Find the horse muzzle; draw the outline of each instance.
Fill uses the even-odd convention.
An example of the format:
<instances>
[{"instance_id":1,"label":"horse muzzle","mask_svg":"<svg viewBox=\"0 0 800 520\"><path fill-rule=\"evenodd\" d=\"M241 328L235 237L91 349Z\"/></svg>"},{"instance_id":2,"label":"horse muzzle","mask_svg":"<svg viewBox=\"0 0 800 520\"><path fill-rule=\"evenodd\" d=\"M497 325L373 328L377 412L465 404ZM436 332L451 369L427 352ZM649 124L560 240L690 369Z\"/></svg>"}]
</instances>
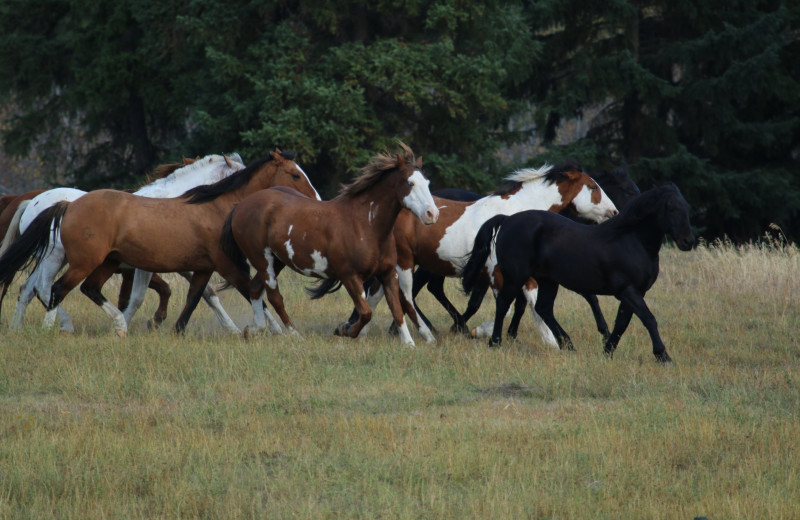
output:
<instances>
[{"instance_id":1,"label":"horse muzzle","mask_svg":"<svg viewBox=\"0 0 800 520\"><path fill-rule=\"evenodd\" d=\"M421 216L421 220L423 224L427 226L435 224L438 220L439 216L439 210L434 205L433 209L429 209L425 211L425 213Z\"/></svg>"},{"instance_id":2,"label":"horse muzzle","mask_svg":"<svg viewBox=\"0 0 800 520\"><path fill-rule=\"evenodd\" d=\"M695 243L695 237L690 233L681 236L676 239L676 244L680 250L684 251L688 251L692 249L692 248Z\"/></svg>"}]
</instances>

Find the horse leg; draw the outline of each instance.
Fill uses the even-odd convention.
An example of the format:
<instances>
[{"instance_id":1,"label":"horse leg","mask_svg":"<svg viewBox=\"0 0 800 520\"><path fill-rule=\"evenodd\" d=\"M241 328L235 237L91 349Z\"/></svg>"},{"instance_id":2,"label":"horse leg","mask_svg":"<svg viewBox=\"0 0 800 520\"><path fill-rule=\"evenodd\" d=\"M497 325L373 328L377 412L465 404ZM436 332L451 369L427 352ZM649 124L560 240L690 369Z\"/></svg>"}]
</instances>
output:
<instances>
[{"instance_id":1,"label":"horse leg","mask_svg":"<svg viewBox=\"0 0 800 520\"><path fill-rule=\"evenodd\" d=\"M129 303L133 282L133 271L126 268L120 269L121 280L117 308L124 311L127 307Z\"/></svg>"},{"instance_id":2,"label":"horse leg","mask_svg":"<svg viewBox=\"0 0 800 520\"><path fill-rule=\"evenodd\" d=\"M215 291L210 284L207 284L203 291L202 296L203 299L215 315L221 326L230 332L236 334L240 333L239 329L222 306L220 300ZM179 272L187 281L191 281L192 277L192 272ZM232 275L232 271L226 270L229 275Z\"/></svg>"},{"instance_id":3,"label":"horse leg","mask_svg":"<svg viewBox=\"0 0 800 520\"><path fill-rule=\"evenodd\" d=\"M107 260L99 266L85 279L80 288L81 292L89 298L96 304L101 307L112 320L116 335L123 340L127 335L127 323L122 312L104 297L101 292L102 285L116 272L119 265L119 261Z\"/></svg>"},{"instance_id":4,"label":"horse leg","mask_svg":"<svg viewBox=\"0 0 800 520\"><path fill-rule=\"evenodd\" d=\"M625 302L627 307L639 318L648 331L653 345L653 353L657 361L664 363L670 363L671 359L667 352L663 342L658 331L656 319L646 304L642 295L630 286L621 293L620 299Z\"/></svg>"},{"instance_id":5,"label":"horse leg","mask_svg":"<svg viewBox=\"0 0 800 520\"><path fill-rule=\"evenodd\" d=\"M27 307L36 294L35 285L39 275L38 270L35 270L25 281L20 288L20 292L18 297L15 311L12 319L10 328L13 330L18 330L23 326L25 313ZM48 305L45 301L45 307Z\"/></svg>"},{"instance_id":6,"label":"horse leg","mask_svg":"<svg viewBox=\"0 0 800 520\"><path fill-rule=\"evenodd\" d=\"M444 288L445 276L429 274L427 289L445 309L453 320L453 324L451 327L451 332L462 333L469 333L464 317L455 307L446 296ZM420 317L427 321L420 311Z\"/></svg>"},{"instance_id":7,"label":"horse leg","mask_svg":"<svg viewBox=\"0 0 800 520\"><path fill-rule=\"evenodd\" d=\"M123 314L128 325L133 316L138 310L144 301L146 290L154 273L139 269L135 269L132 280L131 286L131 290L128 303L124 310Z\"/></svg>"},{"instance_id":8,"label":"horse leg","mask_svg":"<svg viewBox=\"0 0 800 520\"><path fill-rule=\"evenodd\" d=\"M157 274L154 273L150 280L148 287L154 290L159 295L159 304L151 321L148 323L151 328L158 328L165 319L167 314L169 300L171 296L171 290L167 282Z\"/></svg>"},{"instance_id":9,"label":"horse leg","mask_svg":"<svg viewBox=\"0 0 800 520\"><path fill-rule=\"evenodd\" d=\"M615 350L622 335L627 328L633 315L632 309L627 305L625 301L621 300L617 313L614 328L606 342L604 348L604 354L610 358L612 357Z\"/></svg>"},{"instance_id":10,"label":"horse leg","mask_svg":"<svg viewBox=\"0 0 800 520\"><path fill-rule=\"evenodd\" d=\"M608 340L609 336L609 329L599 304L597 296L589 294L579 293L589 304L595 320L598 331L603 337L604 342Z\"/></svg>"},{"instance_id":11,"label":"horse leg","mask_svg":"<svg viewBox=\"0 0 800 520\"><path fill-rule=\"evenodd\" d=\"M365 296L366 294L363 289L363 282L356 276L352 276L341 280L342 284L346 289L354 304L355 311L358 315L358 320L351 324L349 321L341 324L334 330L334 335L355 338L359 335L364 327L370 322L372 315L372 310ZM407 327L405 331L408 336Z\"/></svg>"},{"instance_id":12,"label":"horse leg","mask_svg":"<svg viewBox=\"0 0 800 520\"><path fill-rule=\"evenodd\" d=\"M555 348L560 348L559 343L556 339L550 327L544 322L542 318L537 312L535 307L538 299L538 284L533 278L529 278L526 282L522 289L522 293L526 302L530 308L535 325L539 330L542 341L546 344Z\"/></svg>"},{"instance_id":13,"label":"horse leg","mask_svg":"<svg viewBox=\"0 0 800 520\"><path fill-rule=\"evenodd\" d=\"M51 297L51 290L56 276L61 269L65 262L65 254L63 249L60 245L53 248L49 254L45 257L31 276L32 288L43 305L47 310ZM66 332L74 332L74 327L71 318L67 312L59 305L52 311L46 312L43 328L49 328L53 326L57 317L59 323L59 330ZM21 289L20 300L18 303L19 323L21 327L28 301L24 302Z\"/></svg>"},{"instance_id":14,"label":"horse leg","mask_svg":"<svg viewBox=\"0 0 800 520\"><path fill-rule=\"evenodd\" d=\"M559 286L556 282L548 279L538 280L539 292L534 308L535 312L539 315L555 337L557 341L558 345L561 349L574 350L573 344L569 336L556 320L553 313L553 305L558 292Z\"/></svg>"},{"instance_id":15,"label":"horse leg","mask_svg":"<svg viewBox=\"0 0 800 520\"><path fill-rule=\"evenodd\" d=\"M524 313L527 303L526 299L522 291L520 291L515 298L513 315L507 331L508 336L515 339L517 337L519 324Z\"/></svg>"},{"instance_id":16,"label":"horse leg","mask_svg":"<svg viewBox=\"0 0 800 520\"><path fill-rule=\"evenodd\" d=\"M364 281L363 284L363 290L367 297L371 309L375 309L383 296L383 288L379 279L376 275ZM354 308L346 323L347 323L351 326L359 320L359 315L358 310ZM367 333L368 327L366 324L362 330L362 333ZM390 333L395 334L398 332L390 328ZM339 327L344 326L343 322Z\"/></svg>"},{"instance_id":17,"label":"horse leg","mask_svg":"<svg viewBox=\"0 0 800 520\"><path fill-rule=\"evenodd\" d=\"M511 304L515 297L518 290L514 288L514 284L508 283L508 279L504 285L497 293L496 302L495 317L492 334L489 343L489 347L499 347L502 342L502 336L503 322L509 310Z\"/></svg>"},{"instance_id":18,"label":"horse leg","mask_svg":"<svg viewBox=\"0 0 800 520\"><path fill-rule=\"evenodd\" d=\"M412 292L413 286L413 269L402 269L399 265L396 267L398 276L397 280L399 288L399 300L402 308L409 317L419 332L428 343L435 343L435 338L425 323L420 321L417 315L413 302ZM395 317L395 321L400 328L402 322ZM388 292L386 292L387 300L387 305L390 301ZM385 281L384 287L386 291Z\"/></svg>"},{"instance_id":19,"label":"horse leg","mask_svg":"<svg viewBox=\"0 0 800 520\"><path fill-rule=\"evenodd\" d=\"M176 333L182 334L194 310L201 299L203 290L213 274L213 271L195 271L190 281L185 305L175 324L175 329Z\"/></svg>"},{"instance_id":20,"label":"horse leg","mask_svg":"<svg viewBox=\"0 0 800 520\"><path fill-rule=\"evenodd\" d=\"M437 331L430 321L424 314L416 303L416 298L421 290L427 286L429 291L432 292L430 283L435 280L436 276L424 269L419 268L414 272L412 284L412 302L419 317L426 325L430 329L433 334ZM396 325L393 321L393 326Z\"/></svg>"}]
</instances>

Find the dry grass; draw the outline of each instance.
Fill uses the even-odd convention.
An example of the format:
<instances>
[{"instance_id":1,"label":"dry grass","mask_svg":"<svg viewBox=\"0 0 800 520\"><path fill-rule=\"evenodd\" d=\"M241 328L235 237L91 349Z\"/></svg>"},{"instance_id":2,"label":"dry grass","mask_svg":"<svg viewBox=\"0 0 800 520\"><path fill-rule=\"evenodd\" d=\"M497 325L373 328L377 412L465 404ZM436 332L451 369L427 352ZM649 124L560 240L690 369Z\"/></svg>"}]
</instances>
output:
<instances>
[{"instance_id":1,"label":"dry grass","mask_svg":"<svg viewBox=\"0 0 800 520\"><path fill-rule=\"evenodd\" d=\"M143 321L155 308L152 294L125 342L114 339L106 316L78 293L66 301L79 332L72 336L38 330L42 311L31 306L28 330L2 334L0 354L0 518L263 518L693 518L797 518L800 499L800 420L800 358L796 340L800 324L800 252L793 246L772 244L738 247L713 243L686 254L667 248L662 254L662 276L647 298L676 365L662 368L653 361L648 336L638 320L633 322L612 362L605 359L586 304L579 297L563 292L555 312L576 343L577 353L555 353L542 345L526 316L519 339L493 351L484 344L442 333L438 344L406 349L384 332L389 317L384 304L369 335L353 342L329 334L351 309L344 292L310 303L302 292L303 278L282 275L287 304L305 340L265 335L247 341L225 336L207 309L199 307L184 339L165 330L147 333ZM245 324L249 310L233 293L223 298L236 322ZM444 330L447 317L425 294L419 302ZM178 313L186 283L173 278L172 320ZM613 321L614 300L601 299L608 319ZM493 312L488 299L475 324ZM448 292L463 305L453 283ZM13 309L6 301L4 322Z\"/></svg>"}]
</instances>

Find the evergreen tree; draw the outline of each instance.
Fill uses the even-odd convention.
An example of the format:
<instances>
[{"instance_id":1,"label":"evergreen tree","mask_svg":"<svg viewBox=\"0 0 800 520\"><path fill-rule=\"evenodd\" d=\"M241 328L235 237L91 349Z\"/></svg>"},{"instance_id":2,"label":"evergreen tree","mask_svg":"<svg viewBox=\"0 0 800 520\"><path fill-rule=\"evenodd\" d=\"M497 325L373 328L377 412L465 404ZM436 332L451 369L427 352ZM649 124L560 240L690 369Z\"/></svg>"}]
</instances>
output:
<instances>
[{"instance_id":1,"label":"evergreen tree","mask_svg":"<svg viewBox=\"0 0 800 520\"><path fill-rule=\"evenodd\" d=\"M539 102L537 120L544 137L552 142L561 121L580 116L591 107L603 108L583 140L562 151L553 146L551 154L576 154L591 164L627 162L634 178L646 185L650 181L670 180L677 183L693 206L693 222L708 239L725 234L741 239L757 237L771 221L783 225L785 231L796 236L800 202L800 173L797 166L800 138L800 90L798 83L798 9L779 2L744 0L734 2L662 0L647 2L614 0L609 2L557 1L535 2L530 17L545 46L534 96Z\"/></svg>"}]
</instances>

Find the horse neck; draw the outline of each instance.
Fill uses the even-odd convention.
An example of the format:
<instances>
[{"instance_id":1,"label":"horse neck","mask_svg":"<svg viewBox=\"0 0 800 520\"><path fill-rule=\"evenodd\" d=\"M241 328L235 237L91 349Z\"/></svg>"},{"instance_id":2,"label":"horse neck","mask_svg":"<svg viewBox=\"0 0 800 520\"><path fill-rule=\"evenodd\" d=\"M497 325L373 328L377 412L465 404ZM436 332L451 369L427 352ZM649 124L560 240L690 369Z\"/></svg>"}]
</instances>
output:
<instances>
[{"instance_id":1,"label":"horse neck","mask_svg":"<svg viewBox=\"0 0 800 520\"><path fill-rule=\"evenodd\" d=\"M548 184L542 179L537 179L524 182L516 190L504 195L494 195L481 199L488 203L495 204L500 203L503 207L503 211L516 212L530 209L547 210L557 207L559 211L571 201L564 201L556 183Z\"/></svg>"},{"instance_id":2,"label":"horse neck","mask_svg":"<svg viewBox=\"0 0 800 520\"><path fill-rule=\"evenodd\" d=\"M387 183L388 178L374 188L350 197L343 198L341 202L350 206L351 213L355 219L363 219L366 224L365 228L373 232L376 236L381 237L389 236L399 214L403 207L394 190L382 185Z\"/></svg>"},{"instance_id":3,"label":"horse neck","mask_svg":"<svg viewBox=\"0 0 800 520\"><path fill-rule=\"evenodd\" d=\"M204 164L197 162L179 169L166 177L155 181L134 192L135 195L157 198L164 198L177 197L189 190L201 185L212 184L236 172L239 168L229 168L222 158L219 162L210 160Z\"/></svg>"},{"instance_id":4,"label":"horse neck","mask_svg":"<svg viewBox=\"0 0 800 520\"><path fill-rule=\"evenodd\" d=\"M617 234L623 234L636 237L637 241L641 243L650 257L657 257L664 239L665 233L659 225L657 214L654 212L648 212L647 214L634 217L628 211L627 214L621 214L605 223L599 225L602 227L606 227L612 230Z\"/></svg>"}]
</instances>

